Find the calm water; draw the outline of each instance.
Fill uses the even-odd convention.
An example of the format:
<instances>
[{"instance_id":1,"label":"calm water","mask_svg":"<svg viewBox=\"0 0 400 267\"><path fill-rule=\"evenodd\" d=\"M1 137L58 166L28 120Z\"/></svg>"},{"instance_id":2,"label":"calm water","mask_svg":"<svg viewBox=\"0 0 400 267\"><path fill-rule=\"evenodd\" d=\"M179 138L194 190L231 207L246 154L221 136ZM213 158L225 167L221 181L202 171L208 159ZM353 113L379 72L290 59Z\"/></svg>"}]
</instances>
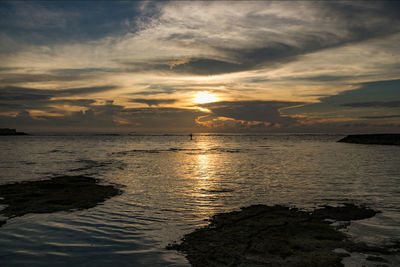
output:
<instances>
[{"instance_id":1,"label":"calm water","mask_svg":"<svg viewBox=\"0 0 400 267\"><path fill-rule=\"evenodd\" d=\"M347 231L353 238L374 244L390 244L400 241L400 147L336 143L342 136L324 135L202 135L190 140L188 136L20 136L0 138L0 184L26 180L38 180L60 175L78 175L82 174L101 179L103 183L115 184L123 190L123 194L108 200L103 204L89 210L46 214L31 214L9 220L0 230L0 266L35 265L88 266L188 266L184 256L164 249L167 244L198 227L208 224L205 220L215 213L229 211L251 204L283 204L306 208L328 204L335 205L345 202L364 203L383 212L373 218L352 223ZM356 255L344 263L349 266L360 266L364 255ZM399 255L388 258L390 266L400 266Z\"/></svg>"}]
</instances>

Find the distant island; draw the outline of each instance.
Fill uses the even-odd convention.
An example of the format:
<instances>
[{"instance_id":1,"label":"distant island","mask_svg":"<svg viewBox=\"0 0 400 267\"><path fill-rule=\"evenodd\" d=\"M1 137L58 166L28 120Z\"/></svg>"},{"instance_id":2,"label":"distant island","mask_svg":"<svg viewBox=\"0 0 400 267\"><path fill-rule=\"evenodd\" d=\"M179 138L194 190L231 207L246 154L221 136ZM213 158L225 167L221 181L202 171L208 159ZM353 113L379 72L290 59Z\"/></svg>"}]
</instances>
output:
<instances>
[{"instance_id":1,"label":"distant island","mask_svg":"<svg viewBox=\"0 0 400 267\"><path fill-rule=\"evenodd\" d=\"M28 135L27 133L21 132L17 132L16 129L6 128L0 128L0 134L1 136L16 135Z\"/></svg>"},{"instance_id":2,"label":"distant island","mask_svg":"<svg viewBox=\"0 0 400 267\"><path fill-rule=\"evenodd\" d=\"M360 134L356 135L349 135L338 141L339 142L351 143L362 144L370 144L391 145L400 145L400 134Z\"/></svg>"}]
</instances>

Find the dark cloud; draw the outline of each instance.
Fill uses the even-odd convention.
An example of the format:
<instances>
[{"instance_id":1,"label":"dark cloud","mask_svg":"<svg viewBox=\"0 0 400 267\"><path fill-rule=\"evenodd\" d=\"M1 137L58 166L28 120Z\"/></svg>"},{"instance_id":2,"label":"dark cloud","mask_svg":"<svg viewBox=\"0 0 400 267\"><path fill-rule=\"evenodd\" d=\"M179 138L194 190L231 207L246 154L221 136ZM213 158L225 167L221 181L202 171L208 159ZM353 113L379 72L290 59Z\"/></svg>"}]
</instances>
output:
<instances>
[{"instance_id":1,"label":"dark cloud","mask_svg":"<svg viewBox=\"0 0 400 267\"><path fill-rule=\"evenodd\" d=\"M215 75L224 73L235 72L248 69L252 67L246 62L239 64L213 59L200 58L198 59L191 59L188 63L182 64L177 66L172 69L173 72L182 73L187 73L199 75Z\"/></svg>"},{"instance_id":2,"label":"dark cloud","mask_svg":"<svg viewBox=\"0 0 400 267\"><path fill-rule=\"evenodd\" d=\"M203 132L207 131L207 128L196 123L196 119L200 116L205 116L204 112L198 110L174 108L147 108L143 109L126 109L121 113L121 117L130 120L133 125L133 127L136 131L145 132L176 132L174 133L183 132Z\"/></svg>"},{"instance_id":3,"label":"dark cloud","mask_svg":"<svg viewBox=\"0 0 400 267\"><path fill-rule=\"evenodd\" d=\"M97 101L89 99L63 99L51 100L46 98L46 99L31 101L26 99L17 101L4 102L0 100L0 111L5 112L18 112L26 110L35 109L50 112L60 112L60 110L57 110L56 106L64 105L80 107L89 107Z\"/></svg>"},{"instance_id":4,"label":"dark cloud","mask_svg":"<svg viewBox=\"0 0 400 267\"><path fill-rule=\"evenodd\" d=\"M363 116L359 118L370 119L387 119L396 118L400 118L400 115L384 115L380 116Z\"/></svg>"},{"instance_id":5,"label":"dark cloud","mask_svg":"<svg viewBox=\"0 0 400 267\"><path fill-rule=\"evenodd\" d=\"M164 24L173 26L170 32L159 35L157 40L183 48L197 47L202 51L213 51L212 55L221 55L217 58L209 55L188 55L189 61L171 68L168 61L180 60L173 55L166 59L150 61L146 59L140 62L128 58L121 61L121 71L131 72L154 71L188 73L200 75L211 75L270 67L293 60L302 55L326 49L390 35L398 32L399 18L398 4L389 2L368 2L360 4L350 1L342 1L336 2L324 1L308 3L315 12L310 14L312 18L297 16L290 17L278 14L253 12L245 13L237 22L239 27L232 27L233 32L249 39L248 43L240 41L238 46L233 35L226 40L215 37L214 29L205 29L199 33L198 25L186 21L178 22L179 18L168 20L162 18L163 8L171 3L149 4L145 7L140 4L116 2L112 4L100 4L94 9L88 4L77 2L69 5L48 3L37 5L22 3L2 3L0 27L10 39L27 39L27 44L41 44L48 45L56 42L65 43L78 40L97 39L101 37L125 36L129 32L140 31L140 26ZM33 81L58 80L69 80L71 74L65 73L61 76L53 75L26 75L20 78ZM298 3L281 3L283 8L295 10ZM18 82L18 76L11 76L4 80L11 83ZM260 9L270 9L269 3L260 3ZM11 44L3 49L14 49ZM224 16L220 24L227 23ZM225 32L229 33L229 24ZM231 37L233 44L228 40ZM207 23L200 25L206 27Z\"/></svg>"},{"instance_id":6,"label":"dark cloud","mask_svg":"<svg viewBox=\"0 0 400 267\"><path fill-rule=\"evenodd\" d=\"M219 102L201 105L211 110L215 116L220 117L232 118L236 120L253 122L254 121L269 123L269 124L274 125L286 126L295 124L297 120L293 118L281 115L280 109L283 108L299 105L305 103L294 102L266 101L238 101L234 102Z\"/></svg>"},{"instance_id":7,"label":"dark cloud","mask_svg":"<svg viewBox=\"0 0 400 267\"><path fill-rule=\"evenodd\" d=\"M348 80L354 79L354 76L344 75L319 75L317 76L298 77L290 78L286 79L288 80L301 81L307 81L326 82L334 82ZM356 76L359 78L360 78L360 76Z\"/></svg>"},{"instance_id":8,"label":"dark cloud","mask_svg":"<svg viewBox=\"0 0 400 267\"><path fill-rule=\"evenodd\" d=\"M12 86L5 86L0 88L0 100L31 100L38 99L36 100L44 99L48 99L52 97L58 97L73 96L87 94L103 92L112 90L118 88L115 86L104 86L84 87L64 89L43 89L31 88Z\"/></svg>"},{"instance_id":9,"label":"dark cloud","mask_svg":"<svg viewBox=\"0 0 400 267\"><path fill-rule=\"evenodd\" d=\"M357 89L345 91L335 95L323 97L320 98L320 102L306 105L290 109L285 111L285 114L291 115L296 114L322 113L325 112L341 112L345 107L370 108L395 108L399 107L400 97L400 80L389 80L385 81L370 82L359 84L360 87Z\"/></svg>"},{"instance_id":10,"label":"dark cloud","mask_svg":"<svg viewBox=\"0 0 400 267\"><path fill-rule=\"evenodd\" d=\"M24 88L24 90L19 89L21 88L16 88L13 90L11 90L15 88L2 88L0 90L1 93L0 97L0 101L19 101L23 100L28 101L32 101L45 100L49 99L53 96L49 94L47 94L44 92L38 92L37 90L33 90Z\"/></svg>"},{"instance_id":11,"label":"dark cloud","mask_svg":"<svg viewBox=\"0 0 400 267\"><path fill-rule=\"evenodd\" d=\"M178 99L150 99L136 98L134 99L130 99L130 102L137 103L142 103L148 105L149 107L154 106L158 106L161 104L172 104L178 101L176 100Z\"/></svg>"},{"instance_id":12,"label":"dark cloud","mask_svg":"<svg viewBox=\"0 0 400 267\"><path fill-rule=\"evenodd\" d=\"M115 70L116 69L108 68L65 68L61 69L55 69L51 71L51 73L61 75L59 74L68 75L77 75L88 74L92 73L96 74L100 72L114 72Z\"/></svg>"},{"instance_id":13,"label":"dark cloud","mask_svg":"<svg viewBox=\"0 0 400 267\"><path fill-rule=\"evenodd\" d=\"M218 59L207 56L201 57L193 57L186 63L170 67L169 62L177 59L172 57L170 61L166 60L149 62L133 62L125 61L119 62L128 67L123 71L132 72L136 72L157 71L165 73L174 72L172 73L203 75L214 75L252 70L263 68L275 68L280 65L296 60L303 55L320 51L326 49L338 47L372 39L392 35L396 31L380 30L372 31L361 29L354 32L349 29L349 36L344 37L340 37L330 33L319 32L299 37L302 41L292 40L288 40L280 42L265 40L263 47L255 48L244 47L242 48L232 49L224 46L212 47L213 50L217 50L219 54L226 55L224 59ZM303 80L324 81L334 81L347 79L347 76L336 76L323 76L307 78L298 78Z\"/></svg>"},{"instance_id":14,"label":"dark cloud","mask_svg":"<svg viewBox=\"0 0 400 267\"><path fill-rule=\"evenodd\" d=\"M134 95L147 96L165 94L173 94L179 92L195 92L202 91L219 92L226 92L225 90L215 89L209 89L211 88L226 87L230 85L229 83L211 83L213 84L207 83L183 83L185 84L169 85L163 85L155 84L147 86L144 91L140 91L136 92L128 93L125 95ZM239 89L229 89L232 90L241 90ZM141 85L148 85L146 84L138 84ZM249 89L245 90L248 91Z\"/></svg>"},{"instance_id":15,"label":"dark cloud","mask_svg":"<svg viewBox=\"0 0 400 267\"><path fill-rule=\"evenodd\" d=\"M18 70L22 68L12 67L0 67L0 73L4 72L8 72Z\"/></svg>"},{"instance_id":16,"label":"dark cloud","mask_svg":"<svg viewBox=\"0 0 400 267\"><path fill-rule=\"evenodd\" d=\"M150 60L143 61L131 60L127 60L123 59L125 60L116 60L121 66L120 71L123 72L132 72L134 73L152 71L165 72L169 72L170 68L168 64L168 61L162 60L158 60L148 61Z\"/></svg>"},{"instance_id":17,"label":"dark cloud","mask_svg":"<svg viewBox=\"0 0 400 267\"><path fill-rule=\"evenodd\" d=\"M72 112L61 117L47 116L33 116L27 111L21 111L16 117L0 116L0 124L9 127L19 128L23 127L29 131L45 131L49 132L56 131L85 131L89 130L96 131L103 131L104 129L111 128L118 126L113 117L113 112L110 112L106 107L98 108L93 109L89 109L86 111Z\"/></svg>"},{"instance_id":18,"label":"dark cloud","mask_svg":"<svg viewBox=\"0 0 400 267\"><path fill-rule=\"evenodd\" d=\"M4 87L0 87L0 110L4 112L17 112L25 110L35 109L50 112L61 112L54 106L61 105L65 105L83 107L88 107L95 103L95 101L91 99L54 99L54 98L78 96L93 93L107 91L116 88L112 86L86 87L56 90L30 88L10 86L6 86Z\"/></svg>"},{"instance_id":19,"label":"dark cloud","mask_svg":"<svg viewBox=\"0 0 400 267\"><path fill-rule=\"evenodd\" d=\"M173 86L164 85L160 85L156 84L154 85L149 85L147 86L145 91L140 91L126 94L129 95L142 95L144 96L149 95L168 94L172 94L180 90ZM146 85L148 84L144 84L142 85Z\"/></svg>"},{"instance_id":20,"label":"dark cloud","mask_svg":"<svg viewBox=\"0 0 400 267\"><path fill-rule=\"evenodd\" d=\"M52 91L58 93L56 94L65 95L69 95L69 96L85 94L97 93L102 92L109 91L113 90L117 88L117 86L95 86L91 87L87 87L75 88L68 89L54 90Z\"/></svg>"},{"instance_id":21,"label":"dark cloud","mask_svg":"<svg viewBox=\"0 0 400 267\"><path fill-rule=\"evenodd\" d=\"M309 2L310 8L314 11L312 19L305 17L291 18L270 13L266 14L260 14L251 11L237 21L239 27L231 27L233 32L226 31L226 39L215 37L213 29L208 29L206 23L204 31L199 31L198 25L194 22L182 20L182 25L176 25L176 20L161 20L156 22L160 24L170 25L170 33L159 36L158 41L184 48L197 48L202 51L215 51L208 55L204 53L189 55L178 58L171 54L169 59L167 54L161 60L144 61L140 62L129 60L120 61L127 71L138 72L151 70L155 71L202 75L213 75L266 68L274 68L278 65L293 61L304 55L324 50L391 36L399 32L400 14L390 9L390 5L373 3L366 3L360 4L343 1L333 3L326 2ZM314 77L310 80L323 81L330 81L340 79L346 79L346 77L327 76ZM287 6L288 10L294 10L296 3L282 3L282 7ZM248 42L236 41L235 31L244 38L248 38ZM260 9L268 9L267 5L260 4ZM176 65L172 62L182 62ZM272 25L277 25L274 29ZM220 24L228 23L225 21ZM380 14L389 14L384 16Z\"/></svg>"},{"instance_id":22,"label":"dark cloud","mask_svg":"<svg viewBox=\"0 0 400 267\"><path fill-rule=\"evenodd\" d=\"M38 45L45 45L57 43L76 42L83 42L89 40L97 40L104 37L116 35L137 30L135 16L138 16L141 11L139 2L122 2L106 3L99 2L95 7L88 1L68 3L59 1L56 3L51 2L31 3L27 1L6 2L0 1L0 31L12 36L21 42Z\"/></svg>"},{"instance_id":23,"label":"dark cloud","mask_svg":"<svg viewBox=\"0 0 400 267\"><path fill-rule=\"evenodd\" d=\"M22 110L24 109L24 106L20 104L16 103L9 103L0 101L0 111L2 112L6 112Z\"/></svg>"},{"instance_id":24,"label":"dark cloud","mask_svg":"<svg viewBox=\"0 0 400 267\"><path fill-rule=\"evenodd\" d=\"M198 123L208 127L208 131L219 132L263 132L308 133L335 133L368 132L374 132L378 131L393 132L400 130L400 124L392 123L391 124L378 122L370 123L365 121L364 118L356 119L352 122L331 120L326 118L314 121L306 118L295 118L282 115L281 110L291 107L303 104L299 102L260 101L259 101L240 101L236 102L223 102L201 105L211 110L213 114L208 114L197 119ZM370 116L369 119L388 119L400 117L397 115L389 116Z\"/></svg>"},{"instance_id":25,"label":"dark cloud","mask_svg":"<svg viewBox=\"0 0 400 267\"><path fill-rule=\"evenodd\" d=\"M94 105L89 107L86 111L82 111L69 113L61 117L45 116L31 116L28 111L20 111L16 117L0 116L0 125L6 125L6 126L28 131L51 131L55 132L64 131L73 132L98 131L127 132L131 131L146 132L190 132L199 131L206 128L195 123L196 117L206 114L198 110L174 108L133 108L127 109L122 106L113 104L111 101L103 105Z\"/></svg>"},{"instance_id":26,"label":"dark cloud","mask_svg":"<svg viewBox=\"0 0 400 267\"><path fill-rule=\"evenodd\" d=\"M231 50L225 47L213 48L220 50L220 53L229 53L231 58L226 60L220 59L210 58L206 56L202 57L191 58L189 62L177 65L171 68L169 63L177 59L175 57L167 60L148 62L140 62L120 61L120 63L127 67L120 69L126 72L138 72L157 71L163 73L172 73L202 75L214 75L251 70L266 66L271 67L294 60L294 57L305 53L296 52L297 48L286 46L286 48L276 48L266 47L258 49L241 49ZM235 59L236 61L234 62L230 59Z\"/></svg>"},{"instance_id":27,"label":"dark cloud","mask_svg":"<svg viewBox=\"0 0 400 267\"><path fill-rule=\"evenodd\" d=\"M400 101L376 101L372 102L357 102L347 103L341 104L341 106L348 107L360 108L367 107L382 107L393 108L400 107Z\"/></svg>"},{"instance_id":28,"label":"dark cloud","mask_svg":"<svg viewBox=\"0 0 400 267\"><path fill-rule=\"evenodd\" d=\"M51 100L51 104L67 105L74 106L84 107L88 107L95 103L96 101L92 99L59 99L55 100Z\"/></svg>"},{"instance_id":29,"label":"dark cloud","mask_svg":"<svg viewBox=\"0 0 400 267\"><path fill-rule=\"evenodd\" d=\"M67 81L80 80L81 78L76 76L64 75L39 74L12 74L6 73L8 74L0 74L0 82L3 84L14 84L30 82L39 82L58 81Z\"/></svg>"},{"instance_id":30,"label":"dark cloud","mask_svg":"<svg viewBox=\"0 0 400 267\"><path fill-rule=\"evenodd\" d=\"M178 65L169 70L165 62L155 62L151 65L154 69L182 73L189 73L199 75L211 75L257 69L267 67L271 68L277 65L295 60L300 56L330 48L333 48L392 35L397 33L400 28L392 26L399 21L398 12L390 11L390 6L383 4L365 3L361 5L344 2L317 2L311 7L318 12L313 21L279 17L273 14L261 15L249 14L243 19L245 23L243 27L255 26L258 30L264 25L277 25L278 29L284 25L294 25L300 29L296 32L287 32L279 33L272 31L268 33L261 31L249 36L258 46L244 46L233 49L229 42L222 42L218 45L214 44L207 39L201 38L193 33L181 33L173 32L168 36L163 37L165 41L173 41L185 46L187 42L198 47L208 47L224 57L216 58L208 56L191 58L187 63ZM316 78L321 81L335 79L327 76ZM380 15L387 11L389 11L387 18ZM317 23L320 27L316 30L317 25L312 25ZM335 28L327 26L335 24ZM293 5L288 5L288 8L293 8ZM287 31L283 26L282 30ZM249 27L249 32L253 31Z\"/></svg>"},{"instance_id":31,"label":"dark cloud","mask_svg":"<svg viewBox=\"0 0 400 267\"><path fill-rule=\"evenodd\" d=\"M42 82L57 81L61 82L66 81L73 81L89 79L93 78L94 75L98 75L99 72L109 72L113 70L101 68L88 68L84 69L78 68L80 69L58 69L47 72L49 73L35 74L9 73L12 69L2 71L0 68L0 83L9 85L14 84L38 82Z\"/></svg>"},{"instance_id":32,"label":"dark cloud","mask_svg":"<svg viewBox=\"0 0 400 267\"><path fill-rule=\"evenodd\" d=\"M357 89L345 91L336 95L327 97L321 98L321 102L339 105L352 102L387 102L398 101L400 98L399 92L400 88L400 80L388 80L382 81L371 82L359 84L361 86Z\"/></svg>"}]
</instances>

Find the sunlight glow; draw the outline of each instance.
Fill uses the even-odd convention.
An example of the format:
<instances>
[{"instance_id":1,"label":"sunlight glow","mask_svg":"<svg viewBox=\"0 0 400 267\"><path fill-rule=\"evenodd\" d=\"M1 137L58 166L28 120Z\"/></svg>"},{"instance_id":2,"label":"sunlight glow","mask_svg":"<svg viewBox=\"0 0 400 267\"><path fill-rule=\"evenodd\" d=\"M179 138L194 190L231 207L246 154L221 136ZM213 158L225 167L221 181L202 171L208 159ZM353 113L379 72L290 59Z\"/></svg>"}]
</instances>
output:
<instances>
[{"instance_id":1,"label":"sunlight glow","mask_svg":"<svg viewBox=\"0 0 400 267\"><path fill-rule=\"evenodd\" d=\"M219 100L219 98L212 94L208 92L200 92L196 94L193 101L197 104L202 104L206 103L215 102Z\"/></svg>"}]
</instances>

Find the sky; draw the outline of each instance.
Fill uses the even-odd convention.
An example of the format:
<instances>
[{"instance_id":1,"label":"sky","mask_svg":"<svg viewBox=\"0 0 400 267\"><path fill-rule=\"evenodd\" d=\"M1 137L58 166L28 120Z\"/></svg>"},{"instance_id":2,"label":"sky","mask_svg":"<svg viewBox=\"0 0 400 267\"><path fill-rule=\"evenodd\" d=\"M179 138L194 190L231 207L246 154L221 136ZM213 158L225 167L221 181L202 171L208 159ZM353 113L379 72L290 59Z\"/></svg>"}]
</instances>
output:
<instances>
[{"instance_id":1,"label":"sky","mask_svg":"<svg viewBox=\"0 0 400 267\"><path fill-rule=\"evenodd\" d=\"M198 133L202 132L221 133L367 133L400 132L400 3L396 1L207 1L186 2L182 1L69 1L0 1L0 128L6 127L29 132L95 132Z\"/></svg>"}]
</instances>

